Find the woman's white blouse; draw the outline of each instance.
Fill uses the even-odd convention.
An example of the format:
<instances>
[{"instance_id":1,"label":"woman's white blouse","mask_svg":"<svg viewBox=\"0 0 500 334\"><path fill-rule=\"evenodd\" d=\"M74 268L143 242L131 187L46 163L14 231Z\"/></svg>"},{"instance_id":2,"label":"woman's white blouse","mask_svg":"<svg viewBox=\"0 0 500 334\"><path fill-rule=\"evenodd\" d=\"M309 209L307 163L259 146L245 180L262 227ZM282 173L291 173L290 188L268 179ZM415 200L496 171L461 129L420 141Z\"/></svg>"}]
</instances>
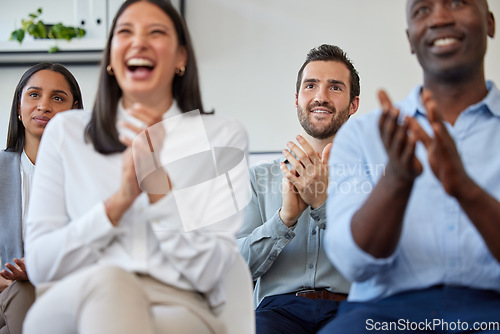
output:
<instances>
[{"instance_id":1,"label":"woman's white blouse","mask_svg":"<svg viewBox=\"0 0 500 334\"><path fill-rule=\"evenodd\" d=\"M234 256L238 251L235 236L242 222L240 213L221 225L186 231L181 221L175 198L170 194L151 205L146 194L142 193L123 216L117 228L109 222L103 203L120 187L122 166L122 153L104 155L96 152L91 142L84 139L84 130L90 119L90 113L85 111L69 111L55 116L46 129L39 149L26 229L25 251L30 278L35 285L44 282L59 280L76 271L94 264L113 264L134 272L148 274L163 282L182 289L196 290L206 295L212 307L221 306L225 300L223 285L221 278L231 265ZM202 116L212 148L228 146L240 149L247 156L247 133L238 121L212 116ZM174 103L167 113L167 117L181 114ZM204 166L194 165L190 173L203 172Z\"/></svg>"},{"instance_id":2,"label":"woman's white blouse","mask_svg":"<svg viewBox=\"0 0 500 334\"><path fill-rule=\"evenodd\" d=\"M31 185L32 185L35 166L31 161L26 154L24 150L22 151L20 162L21 183L22 213L22 224L23 236L25 229L25 223L27 216L28 206L29 202Z\"/></svg>"}]
</instances>

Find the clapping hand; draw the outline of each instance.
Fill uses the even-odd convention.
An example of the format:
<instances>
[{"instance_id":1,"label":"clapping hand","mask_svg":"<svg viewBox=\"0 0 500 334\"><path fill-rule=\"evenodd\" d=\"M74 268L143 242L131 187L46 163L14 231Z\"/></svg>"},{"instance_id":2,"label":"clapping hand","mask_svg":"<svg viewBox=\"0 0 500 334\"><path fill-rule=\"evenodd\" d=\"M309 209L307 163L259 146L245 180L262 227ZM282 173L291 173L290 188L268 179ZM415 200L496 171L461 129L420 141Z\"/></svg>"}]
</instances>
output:
<instances>
[{"instance_id":1,"label":"clapping hand","mask_svg":"<svg viewBox=\"0 0 500 334\"><path fill-rule=\"evenodd\" d=\"M410 130L417 139L422 142L427 151L430 166L433 172L442 185L445 191L452 196L457 197L467 184L466 180L470 180L465 170L461 159L453 139L449 133L436 108L436 104L430 92L425 90L422 94L422 99L427 112L427 118L432 127L434 137L432 138L424 131L414 118L409 123Z\"/></svg>"},{"instance_id":2,"label":"clapping hand","mask_svg":"<svg viewBox=\"0 0 500 334\"><path fill-rule=\"evenodd\" d=\"M387 175L391 175L403 180L412 182L416 177L422 173L423 168L420 162L415 156L416 136L412 133L408 134L409 124L417 121L406 116L402 124L398 124L399 110L393 106L386 92L382 90L377 94L382 108L382 113L379 120L379 129L381 138L389 158L387 163L386 170Z\"/></svg>"},{"instance_id":3,"label":"clapping hand","mask_svg":"<svg viewBox=\"0 0 500 334\"><path fill-rule=\"evenodd\" d=\"M315 209L322 205L326 201L328 182L328 160L331 148L331 144L327 145L320 156L304 138L300 135L296 137L302 149L292 142L288 142L288 147L296 156L292 155L290 151L284 149L283 154L291 165L292 169L288 169L285 163L281 162L280 167L284 176L283 185L283 202L280 216L287 226L291 223L295 223L305 209L309 206Z\"/></svg>"}]
</instances>

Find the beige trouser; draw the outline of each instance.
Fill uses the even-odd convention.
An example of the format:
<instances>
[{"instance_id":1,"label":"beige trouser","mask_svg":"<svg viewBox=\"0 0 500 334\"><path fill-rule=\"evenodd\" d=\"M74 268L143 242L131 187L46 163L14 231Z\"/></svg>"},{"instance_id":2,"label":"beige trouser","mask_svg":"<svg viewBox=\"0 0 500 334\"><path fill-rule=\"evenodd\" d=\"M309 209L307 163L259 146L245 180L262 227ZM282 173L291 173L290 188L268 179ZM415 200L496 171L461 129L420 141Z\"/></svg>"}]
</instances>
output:
<instances>
[{"instance_id":1,"label":"beige trouser","mask_svg":"<svg viewBox=\"0 0 500 334\"><path fill-rule=\"evenodd\" d=\"M22 325L25 317L28 310L35 300L35 290L29 281L14 281L10 286L0 293L0 334L22 334Z\"/></svg>"},{"instance_id":2,"label":"beige trouser","mask_svg":"<svg viewBox=\"0 0 500 334\"><path fill-rule=\"evenodd\" d=\"M24 325L24 334L69 334L73 333L90 334L125 334L129 333L134 334L164 333L183 334L225 333L224 325L211 313L207 301L200 294L190 291L181 290L160 282L148 276L128 272L118 267L97 265L71 275L57 282L41 295L28 313Z\"/></svg>"}]
</instances>

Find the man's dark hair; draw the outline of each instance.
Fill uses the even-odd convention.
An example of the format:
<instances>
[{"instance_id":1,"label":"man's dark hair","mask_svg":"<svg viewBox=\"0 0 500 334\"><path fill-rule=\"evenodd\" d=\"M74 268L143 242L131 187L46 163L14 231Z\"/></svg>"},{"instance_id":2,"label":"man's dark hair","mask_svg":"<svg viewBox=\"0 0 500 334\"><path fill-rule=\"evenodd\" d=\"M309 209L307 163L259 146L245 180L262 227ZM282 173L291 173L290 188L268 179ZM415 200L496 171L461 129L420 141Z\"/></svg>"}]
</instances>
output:
<instances>
[{"instance_id":1,"label":"man's dark hair","mask_svg":"<svg viewBox=\"0 0 500 334\"><path fill-rule=\"evenodd\" d=\"M349 69L350 73L350 102L352 102L356 96L360 96L360 80L359 75L357 71L354 67L351 61L343 50L337 46L324 44L316 48L311 49L307 55L306 59L299 71L298 74L296 86L296 93L299 94L303 73L304 68L311 62L316 61L334 61L342 63Z\"/></svg>"}]
</instances>

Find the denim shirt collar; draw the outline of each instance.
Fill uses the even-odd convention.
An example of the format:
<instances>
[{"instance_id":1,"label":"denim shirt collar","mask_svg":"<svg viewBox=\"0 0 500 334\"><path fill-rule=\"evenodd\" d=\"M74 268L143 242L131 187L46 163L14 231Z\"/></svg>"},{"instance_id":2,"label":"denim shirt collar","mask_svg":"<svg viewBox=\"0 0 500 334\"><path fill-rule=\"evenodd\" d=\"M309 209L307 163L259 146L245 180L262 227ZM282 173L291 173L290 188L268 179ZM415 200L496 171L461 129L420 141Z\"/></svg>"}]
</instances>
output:
<instances>
[{"instance_id":1,"label":"denim shirt collar","mask_svg":"<svg viewBox=\"0 0 500 334\"><path fill-rule=\"evenodd\" d=\"M486 84L488 92L487 96L482 100L475 104L468 107L464 112L475 112L484 109L486 110L496 117L500 117L500 92L493 81L486 81ZM421 92L423 88L423 85L419 85L413 89L407 99L401 102L398 106L400 109L402 114L414 117L418 114L425 116L427 114L421 98Z\"/></svg>"}]
</instances>

